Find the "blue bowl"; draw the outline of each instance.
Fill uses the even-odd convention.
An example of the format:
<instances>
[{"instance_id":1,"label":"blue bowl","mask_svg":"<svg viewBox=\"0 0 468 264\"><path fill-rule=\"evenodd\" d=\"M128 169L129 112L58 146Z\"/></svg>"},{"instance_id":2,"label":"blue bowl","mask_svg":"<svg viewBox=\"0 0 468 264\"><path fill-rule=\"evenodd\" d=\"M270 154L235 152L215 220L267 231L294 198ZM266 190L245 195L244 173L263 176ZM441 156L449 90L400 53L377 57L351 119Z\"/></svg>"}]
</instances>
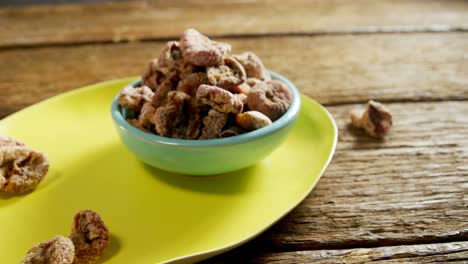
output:
<instances>
[{"instance_id":1,"label":"blue bowl","mask_svg":"<svg viewBox=\"0 0 468 264\"><path fill-rule=\"evenodd\" d=\"M160 169L172 172L193 175L209 175L229 172L248 167L262 160L283 142L298 116L300 108L300 95L296 87L286 78L271 71L272 78L284 82L292 92L292 102L287 112L281 117L270 125L248 133L226 138L202 140L190 140L169 138L147 133L130 125L126 120L127 114L126 110L117 104L118 94L113 100L111 108L112 116L117 130L122 141L130 151L145 163ZM139 81L131 84L135 86L139 85Z\"/></svg>"}]
</instances>

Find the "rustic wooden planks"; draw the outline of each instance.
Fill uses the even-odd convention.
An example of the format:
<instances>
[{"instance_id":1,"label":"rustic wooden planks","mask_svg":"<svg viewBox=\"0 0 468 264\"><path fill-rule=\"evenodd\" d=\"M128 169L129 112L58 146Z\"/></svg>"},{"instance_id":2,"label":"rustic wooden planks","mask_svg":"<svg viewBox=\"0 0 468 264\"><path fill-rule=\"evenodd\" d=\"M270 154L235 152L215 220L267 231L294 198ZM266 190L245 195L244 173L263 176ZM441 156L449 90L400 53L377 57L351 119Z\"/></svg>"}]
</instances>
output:
<instances>
[{"instance_id":1,"label":"rustic wooden planks","mask_svg":"<svg viewBox=\"0 0 468 264\"><path fill-rule=\"evenodd\" d=\"M54 95L96 82L141 74L150 58L158 54L165 40L178 37L186 27L194 27L211 36L216 36L233 44L235 51L252 50L258 54L269 68L290 78L302 92L326 105L337 121L340 133L336 156L310 196L279 223L251 243L207 262L253 263L358 263L445 262L466 263L468 259L468 165L468 56L468 2L463 0L355 0L317 0L201 1L164 0L90 4L52 5L0 8L0 118ZM375 99L386 102L394 114L394 128L385 140L375 140L348 126L348 111L369 99Z\"/></svg>"},{"instance_id":2,"label":"rustic wooden planks","mask_svg":"<svg viewBox=\"0 0 468 264\"><path fill-rule=\"evenodd\" d=\"M250 260L250 263L282 263L286 264L301 263L316 263L320 264L331 263L345 263L349 264L356 263L440 263L466 263L468 260L468 242L455 242L451 243L426 244L370 248L365 248L338 250L326 250L306 251L275 253L262 255Z\"/></svg>"},{"instance_id":3,"label":"rustic wooden planks","mask_svg":"<svg viewBox=\"0 0 468 264\"><path fill-rule=\"evenodd\" d=\"M61 5L46 5L16 8L18 7L0 8L0 46L34 45L82 43L87 42L115 42L176 37L187 27L194 27L210 35L306 34L333 33L411 32L420 31L456 31L468 29L468 2L461 0L409 0L384 0L380 1L366 0L349 1L343 0L324 0L310 1L306 0L218 1L193 0L189 1L167 1L156 1L89 4Z\"/></svg>"},{"instance_id":4,"label":"rustic wooden planks","mask_svg":"<svg viewBox=\"0 0 468 264\"><path fill-rule=\"evenodd\" d=\"M403 35L398 34L380 35L298 37L270 37L222 39L233 44L235 51L252 50L260 56L268 67L290 78L302 92L324 104L339 104L365 101L372 98L385 101L454 100L468 99L468 61L463 54L468 54L468 34L459 33ZM4 102L0 107L0 118L26 106L59 93L97 82L117 78L140 75L144 71L147 61L159 53L163 42L146 42L140 43L85 45L65 47L45 47L22 49L0 50L0 101Z\"/></svg>"},{"instance_id":5,"label":"rustic wooden planks","mask_svg":"<svg viewBox=\"0 0 468 264\"><path fill-rule=\"evenodd\" d=\"M267 233L266 240L271 242L272 247L284 249L342 248L358 246L374 246L406 244L422 242L428 243L440 240L468 240L468 201L465 196L468 191L468 168L466 164L468 157L468 116L468 104L464 102L430 102L432 103L389 104L395 119L394 129L388 137L382 141L369 138L359 131L348 127L349 112L354 106L327 107L338 122L340 137L335 157L314 191L300 206Z\"/></svg>"}]
</instances>

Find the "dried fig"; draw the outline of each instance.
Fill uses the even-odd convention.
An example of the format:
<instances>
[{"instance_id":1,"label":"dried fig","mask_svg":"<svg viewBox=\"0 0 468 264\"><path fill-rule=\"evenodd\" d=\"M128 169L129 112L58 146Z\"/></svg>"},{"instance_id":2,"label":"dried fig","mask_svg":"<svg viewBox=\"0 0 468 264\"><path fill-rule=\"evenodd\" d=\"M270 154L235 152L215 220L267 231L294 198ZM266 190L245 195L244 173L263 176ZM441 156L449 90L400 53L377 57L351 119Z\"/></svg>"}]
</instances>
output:
<instances>
[{"instance_id":1,"label":"dried fig","mask_svg":"<svg viewBox=\"0 0 468 264\"><path fill-rule=\"evenodd\" d=\"M34 190L43 179L48 172L49 164L47 157L44 153L38 152L30 148L19 142L12 141L6 142L4 141L3 145L0 145L0 191L12 193L24 193Z\"/></svg>"},{"instance_id":2,"label":"dried fig","mask_svg":"<svg viewBox=\"0 0 468 264\"><path fill-rule=\"evenodd\" d=\"M214 109L211 109L206 117L203 118L203 121L204 127L202 131L201 135L199 139L208 139L217 138L219 133L221 132L227 121L228 117L226 113L223 113L218 111Z\"/></svg>"},{"instance_id":3,"label":"dried fig","mask_svg":"<svg viewBox=\"0 0 468 264\"><path fill-rule=\"evenodd\" d=\"M392 125L392 115L390 111L382 104L372 100L368 102L365 110L353 110L351 113L351 120L353 125L357 127L362 128L371 136L376 137L383 137L390 129Z\"/></svg>"},{"instance_id":4,"label":"dried fig","mask_svg":"<svg viewBox=\"0 0 468 264\"><path fill-rule=\"evenodd\" d=\"M202 104L209 105L215 109L221 112L226 113L234 113L236 114L242 112L243 104L240 99L230 92L221 88L215 86L205 85L200 85L197 91L196 95L196 99Z\"/></svg>"},{"instance_id":5,"label":"dried fig","mask_svg":"<svg viewBox=\"0 0 468 264\"><path fill-rule=\"evenodd\" d=\"M71 234L70 237L75 247L75 257L73 263L76 264L86 264L95 263L102 255L104 250L109 246L110 238L108 229L98 213L90 210L84 210L78 212L75 216L73 221Z\"/></svg>"},{"instance_id":6,"label":"dried fig","mask_svg":"<svg viewBox=\"0 0 468 264\"><path fill-rule=\"evenodd\" d=\"M234 58L239 61L245 70L247 75L247 77L251 77L259 79L263 81L267 81L271 80L271 77L269 73L266 69L259 57L253 53L248 51L238 55L234 55Z\"/></svg>"},{"instance_id":7,"label":"dried fig","mask_svg":"<svg viewBox=\"0 0 468 264\"><path fill-rule=\"evenodd\" d=\"M201 84L205 84L209 81L208 80L206 73L198 72L194 73L192 73L188 74L185 78L180 81L177 87L177 90L180 91L184 92L192 96L195 96L198 88Z\"/></svg>"},{"instance_id":8,"label":"dried fig","mask_svg":"<svg viewBox=\"0 0 468 264\"><path fill-rule=\"evenodd\" d=\"M280 117L287 111L291 103L292 97L291 93L288 87L283 83L277 80L272 80L270 81L262 82L255 85L250 92L247 97L247 104L250 110L258 111L266 115L273 121L277 120Z\"/></svg>"},{"instance_id":9,"label":"dried fig","mask_svg":"<svg viewBox=\"0 0 468 264\"><path fill-rule=\"evenodd\" d=\"M38 243L31 248L21 262L21 264L72 264L74 259L75 252L75 248L72 242L69 238L58 235L58 236L46 241Z\"/></svg>"},{"instance_id":10,"label":"dried fig","mask_svg":"<svg viewBox=\"0 0 468 264\"><path fill-rule=\"evenodd\" d=\"M244 69L240 63L232 57L229 57L224 60L224 65L208 67L206 71L208 79L211 85L227 89L233 88L243 83L246 79L246 74Z\"/></svg>"},{"instance_id":11,"label":"dried fig","mask_svg":"<svg viewBox=\"0 0 468 264\"><path fill-rule=\"evenodd\" d=\"M231 51L231 45L224 43L218 43L210 40L210 39L199 32L193 29L188 29L182 34L180 41L180 47L182 51L183 58L188 62L196 66L212 66L221 64L223 60Z\"/></svg>"},{"instance_id":12,"label":"dried fig","mask_svg":"<svg viewBox=\"0 0 468 264\"><path fill-rule=\"evenodd\" d=\"M142 107L145 102L151 102L154 93L149 87L145 86L135 88L131 86L126 86L119 94L118 100L118 104L124 107L129 110L140 111Z\"/></svg>"}]
</instances>

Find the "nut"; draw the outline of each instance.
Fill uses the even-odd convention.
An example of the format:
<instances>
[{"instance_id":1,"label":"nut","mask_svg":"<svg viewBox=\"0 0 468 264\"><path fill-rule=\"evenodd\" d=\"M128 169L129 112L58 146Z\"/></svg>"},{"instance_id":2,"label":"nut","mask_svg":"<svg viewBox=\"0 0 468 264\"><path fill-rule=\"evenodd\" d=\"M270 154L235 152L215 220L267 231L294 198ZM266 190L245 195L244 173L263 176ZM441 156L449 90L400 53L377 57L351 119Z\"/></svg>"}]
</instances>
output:
<instances>
[{"instance_id":1,"label":"nut","mask_svg":"<svg viewBox=\"0 0 468 264\"><path fill-rule=\"evenodd\" d=\"M273 122L265 115L260 112L256 111L247 111L236 116L236 121L237 125L238 125L245 130L248 131L256 130L269 125Z\"/></svg>"}]
</instances>

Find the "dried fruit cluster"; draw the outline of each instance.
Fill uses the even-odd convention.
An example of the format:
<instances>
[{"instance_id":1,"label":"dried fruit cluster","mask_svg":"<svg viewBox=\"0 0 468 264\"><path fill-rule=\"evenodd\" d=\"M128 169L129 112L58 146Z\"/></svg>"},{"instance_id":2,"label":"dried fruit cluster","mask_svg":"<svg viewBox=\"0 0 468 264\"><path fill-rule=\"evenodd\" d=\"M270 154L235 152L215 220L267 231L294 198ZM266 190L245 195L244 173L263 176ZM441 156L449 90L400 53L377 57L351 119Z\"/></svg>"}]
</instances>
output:
<instances>
[{"instance_id":1,"label":"dried fruit cluster","mask_svg":"<svg viewBox=\"0 0 468 264\"><path fill-rule=\"evenodd\" d=\"M34 245L27 253L20 264L89 264L94 263L102 256L103 252L109 245L110 238L108 229L101 218L98 213L90 210L84 210L78 212L75 216L72 225L72 230L70 236L66 237L59 235L49 240Z\"/></svg>"},{"instance_id":2,"label":"dried fruit cluster","mask_svg":"<svg viewBox=\"0 0 468 264\"><path fill-rule=\"evenodd\" d=\"M179 41L169 41L158 57L152 60L142 78L141 87L126 87L119 93L118 104L136 113L136 118L127 120L130 124L145 131L167 137L185 139L208 139L233 136L264 127L281 117L288 109L291 103L292 96L290 91L285 84L277 80L273 80L260 59L253 52L245 52L239 55L231 54L231 47L228 43L216 42L211 40L194 29L189 29L184 32Z\"/></svg>"}]
</instances>

